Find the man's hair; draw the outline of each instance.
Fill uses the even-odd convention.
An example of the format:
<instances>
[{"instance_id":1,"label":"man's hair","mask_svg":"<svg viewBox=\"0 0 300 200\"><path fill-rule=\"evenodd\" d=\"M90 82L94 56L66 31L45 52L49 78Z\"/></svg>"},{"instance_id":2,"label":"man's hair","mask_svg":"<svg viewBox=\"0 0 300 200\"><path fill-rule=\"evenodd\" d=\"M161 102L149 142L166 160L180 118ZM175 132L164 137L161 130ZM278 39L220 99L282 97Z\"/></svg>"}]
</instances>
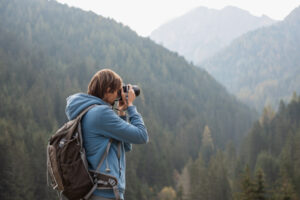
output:
<instances>
[{"instance_id":1,"label":"man's hair","mask_svg":"<svg viewBox=\"0 0 300 200\"><path fill-rule=\"evenodd\" d=\"M105 93L108 92L112 93L117 90L121 88L122 84L122 80L120 76L116 73L113 71L109 69L103 69L99 71L92 77L92 78L88 86L88 92L86 92L90 95L92 95L102 99L103 98ZM109 91L108 90L107 92L108 88L110 88Z\"/></svg>"}]
</instances>

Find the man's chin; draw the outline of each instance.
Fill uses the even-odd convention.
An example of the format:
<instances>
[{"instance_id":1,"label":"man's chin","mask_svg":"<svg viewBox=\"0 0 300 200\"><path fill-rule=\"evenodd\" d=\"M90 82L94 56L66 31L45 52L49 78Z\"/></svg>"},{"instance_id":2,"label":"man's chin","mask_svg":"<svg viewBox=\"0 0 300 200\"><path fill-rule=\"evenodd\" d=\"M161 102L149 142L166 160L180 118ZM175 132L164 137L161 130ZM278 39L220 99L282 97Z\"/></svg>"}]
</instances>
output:
<instances>
[{"instance_id":1,"label":"man's chin","mask_svg":"<svg viewBox=\"0 0 300 200\"><path fill-rule=\"evenodd\" d=\"M109 104L112 106L114 106L115 102L116 101L114 101Z\"/></svg>"}]
</instances>

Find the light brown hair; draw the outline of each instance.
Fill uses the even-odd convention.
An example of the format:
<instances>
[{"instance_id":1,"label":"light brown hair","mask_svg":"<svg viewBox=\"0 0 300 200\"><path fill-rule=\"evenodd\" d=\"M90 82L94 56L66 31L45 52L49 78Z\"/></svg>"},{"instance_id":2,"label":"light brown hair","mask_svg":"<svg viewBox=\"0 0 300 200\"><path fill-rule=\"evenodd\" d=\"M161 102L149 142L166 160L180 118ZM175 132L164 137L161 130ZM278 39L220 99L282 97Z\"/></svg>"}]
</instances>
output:
<instances>
[{"instance_id":1,"label":"light brown hair","mask_svg":"<svg viewBox=\"0 0 300 200\"><path fill-rule=\"evenodd\" d=\"M122 80L120 76L116 73L113 71L109 69L103 69L99 71L92 77L92 78L88 86L88 91L86 92L90 95L92 95L98 97L102 99L107 91L109 87L109 91L108 92L112 93L115 91L120 89L122 85Z\"/></svg>"}]
</instances>

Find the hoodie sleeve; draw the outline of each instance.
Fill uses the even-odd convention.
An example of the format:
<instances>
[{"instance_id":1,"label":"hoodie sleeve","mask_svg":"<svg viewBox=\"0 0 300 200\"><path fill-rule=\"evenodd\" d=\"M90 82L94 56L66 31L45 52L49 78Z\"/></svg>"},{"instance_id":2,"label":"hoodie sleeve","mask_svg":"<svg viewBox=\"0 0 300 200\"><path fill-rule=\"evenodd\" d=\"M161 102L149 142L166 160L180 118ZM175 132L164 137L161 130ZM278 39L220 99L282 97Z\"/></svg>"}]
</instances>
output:
<instances>
[{"instance_id":1,"label":"hoodie sleeve","mask_svg":"<svg viewBox=\"0 0 300 200\"><path fill-rule=\"evenodd\" d=\"M95 126L94 132L98 133L104 136L128 143L139 144L147 143L149 138L148 139L148 134L142 118L140 114L137 111L135 106L128 107L128 112L130 124L122 119L110 108L105 106L99 113L97 117L96 117L99 123L96 123L96 128ZM130 145L127 145L127 149L130 150Z\"/></svg>"},{"instance_id":2,"label":"hoodie sleeve","mask_svg":"<svg viewBox=\"0 0 300 200\"><path fill-rule=\"evenodd\" d=\"M126 143L125 141L124 146L124 148L126 152L128 152L132 150L132 144L130 143ZM127 116L119 116L120 118L127 122Z\"/></svg>"},{"instance_id":3,"label":"hoodie sleeve","mask_svg":"<svg viewBox=\"0 0 300 200\"><path fill-rule=\"evenodd\" d=\"M124 143L124 148L126 152L128 152L132 150L132 144L130 143Z\"/></svg>"}]
</instances>

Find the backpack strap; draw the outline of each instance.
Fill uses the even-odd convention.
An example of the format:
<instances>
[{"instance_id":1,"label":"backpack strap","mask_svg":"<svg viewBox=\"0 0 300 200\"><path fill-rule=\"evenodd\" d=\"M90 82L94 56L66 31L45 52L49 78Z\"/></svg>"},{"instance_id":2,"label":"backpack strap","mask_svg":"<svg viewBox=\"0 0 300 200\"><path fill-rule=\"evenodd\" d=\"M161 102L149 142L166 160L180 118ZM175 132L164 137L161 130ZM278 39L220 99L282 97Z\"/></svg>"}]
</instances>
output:
<instances>
[{"instance_id":1,"label":"backpack strap","mask_svg":"<svg viewBox=\"0 0 300 200\"><path fill-rule=\"evenodd\" d=\"M85 109L77 115L76 119L82 120L81 119L84 114L86 114L86 112L90 110L92 108L98 105L99 104L94 104L90 106Z\"/></svg>"},{"instance_id":2,"label":"backpack strap","mask_svg":"<svg viewBox=\"0 0 300 200\"><path fill-rule=\"evenodd\" d=\"M111 145L111 144L113 140L114 139L110 139L108 143L105 151L101 158L101 159L96 169L96 171L99 171L100 168L104 161L104 160L107 156L109 152ZM110 171L107 161L106 164L106 170Z\"/></svg>"},{"instance_id":3,"label":"backpack strap","mask_svg":"<svg viewBox=\"0 0 300 200\"><path fill-rule=\"evenodd\" d=\"M92 105L83 110L76 118L76 121L77 119L79 123L78 124L78 130L80 141L81 151L85 151L83 149L83 142L82 135L81 124L81 120L82 116L86 114L90 109L96 106L97 106L97 104L93 104L95 105Z\"/></svg>"},{"instance_id":4,"label":"backpack strap","mask_svg":"<svg viewBox=\"0 0 300 200\"><path fill-rule=\"evenodd\" d=\"M99 170L102 165L104 161L105 158L106 160L106 171L109 172L110 170L108 163L106 158L107 158L111 145L113 141L113 139L110 139L108 144L107 145L106 150L102 156L102 157L96 169L96 171L100 171ZM119 168L121 167L120 165L121 149L121 142L118 142L118 153L117 157L118 155L119 164Z\"/></svg>"}]
</instances>

